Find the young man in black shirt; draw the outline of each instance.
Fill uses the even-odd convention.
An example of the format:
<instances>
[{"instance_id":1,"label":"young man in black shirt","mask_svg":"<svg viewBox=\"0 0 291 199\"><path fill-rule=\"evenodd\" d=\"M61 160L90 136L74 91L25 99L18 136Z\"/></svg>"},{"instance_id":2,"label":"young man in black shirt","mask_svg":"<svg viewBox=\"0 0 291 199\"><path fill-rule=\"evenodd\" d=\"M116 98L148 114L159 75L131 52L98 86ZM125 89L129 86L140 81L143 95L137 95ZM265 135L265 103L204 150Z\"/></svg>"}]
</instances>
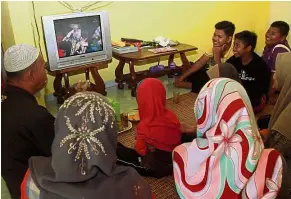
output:
<instances>
[{"instance_id":1,"label":"young man in black shirt","mask_svg":"<svg viewBox=\"0 0 291 199\"><path fill-rule=\"evenodd\" d=\"M55 118L43 107L38 104L34 95L45 86L47 79L45 68L45 63L42 56L36 48L29 45L22 44L10 47L4 55L4 67L7 73L7 83L1 97L1 126L2 133L1 140L1 145L2 165L1 174L6 182L10 193L13 199L20 199L20 186L24 176L28 168L28 159L33 156L51 156L51 147L54 137L54 124Z\"/></svg>"},{"instance_id":2,"label":"young man in black shirt","mask_svg":"<svg viewBox=\"0 0 291 199\"><path fill-rule=\"evenodd\" d=\"M257 35L249 31L242 31L242 32L235 34L235 38L234 42L233 51L234 55L226 61L233 65L236 68L242 83L247 92L252 104L255 113L261 112L265 105L270 84L271 72L266 62L259 56L254 52L256 46L257 40Z\"/></svg>"}]
</instances>

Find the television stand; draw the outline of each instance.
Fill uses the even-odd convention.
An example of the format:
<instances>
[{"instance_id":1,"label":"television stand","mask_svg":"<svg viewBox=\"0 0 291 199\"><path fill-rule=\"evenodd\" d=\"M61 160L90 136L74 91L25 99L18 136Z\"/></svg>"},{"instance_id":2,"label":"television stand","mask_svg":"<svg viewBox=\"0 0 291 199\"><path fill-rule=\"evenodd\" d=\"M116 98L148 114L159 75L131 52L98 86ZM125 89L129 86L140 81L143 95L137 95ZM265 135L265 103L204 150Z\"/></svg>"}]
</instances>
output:
<instances>
[{"instance_id":1,"label":"television stand","mask_svg":"<svg viewBox=\"0 0 291 199\"><path fill-rule=\"evenodd\" d=\"M56 71L52 71L48 70L52 75L52 72L55 77L53 85L54 89L54 95L57 99L57 104L62 104L64 101L66 99L73 95L77 92L75 88L71 86L69 80L69 76L75 75L78 74L85 73L85 79L90 81L90 85L88 89L86 90L90 91L94 91L103 95L106 96L107 92L106 91L104 82L98 71L98 70L103 69L108 67L108 63L109 63L113 60L107 60L109 61L105 61L97 63L84 65L76 66L72 68L61 69L61 70ZM94 82L93 84L90 80L90 71ZM62 80L64 77L64 87L62 84Z\"/></svg>"}]
</instances>

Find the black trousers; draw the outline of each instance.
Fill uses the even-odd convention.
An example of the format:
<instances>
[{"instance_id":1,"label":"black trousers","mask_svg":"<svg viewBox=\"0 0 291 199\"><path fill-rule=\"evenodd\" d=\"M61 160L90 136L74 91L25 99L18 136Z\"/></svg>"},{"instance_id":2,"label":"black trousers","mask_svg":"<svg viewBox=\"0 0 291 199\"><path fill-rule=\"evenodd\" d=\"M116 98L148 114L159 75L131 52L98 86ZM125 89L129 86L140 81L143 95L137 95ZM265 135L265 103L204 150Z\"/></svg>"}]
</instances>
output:
<instances>
[{"instance_id":1,"label":"black trousers","mask_svg":"<svg viewBox=\"0 0 291 199\"><path fill-rule=\"evenodd\" d=\"M272 115L267 114L269 115L265 115L258 118L257 123L258 127L260 130L265 129L269 128L268 127L271 116Z\"/></svg>"},{"instance_id":2,"label":"black trousers","mask_svg":"<svg viewBox=\"0 0 291 199\"><path fill-rule=\"evenodd\" d=\"M191 92L198 93L199 93L202 88L210 79L205 68L201 68L200 70L193 73L189 76L187 77L186 81L191 82L192 84L192 88Z\"/></svg>"},{"instance_id":3,"label":"black trousers","mask_svg":"<svg viewBox=\"0 0 291 199\"><path fill-rule=\"evenodd\" d=\"M140 175L145 176L160 178L165 176L172 175L173 171L172 158L172 152L168 152L156 149L156 151L154 152L149 152L144 156L140 156L134 149L126 147L120 143L118 143L117 146L117 163L121 165L133 167ZM188 142L192 142L192 140L196 137L195 134L186 134L182 133L181 139L182 143Z\"/></svg>"},{"instance_id":4,"label":"black trousers","mask_svg":"<svg viewBox=\"0 0 291 199\"><path fill-rule=\"evenodd\" d=\"M181 137L181 142L184 143L191 142L194 141L192 140L196 138L196 134L193 134L183 133Z\"/></svg>"},{"instance_id":5,"label":"black trousers","mask_svg":"<svg viewBox=\"0 0 291 199\"><path fill-rule=\"evenodd\" d=\"M140 156L134 149L123 146L121 143L118 143L117 148L117 164L133 167L140 175L145 176L160 178L164 177L165 176L172 175L173 171L172 162L172 153L159 150L155 149L157 150L154 152L148 152L146 156Z\"/></svg>"}]
</instances>

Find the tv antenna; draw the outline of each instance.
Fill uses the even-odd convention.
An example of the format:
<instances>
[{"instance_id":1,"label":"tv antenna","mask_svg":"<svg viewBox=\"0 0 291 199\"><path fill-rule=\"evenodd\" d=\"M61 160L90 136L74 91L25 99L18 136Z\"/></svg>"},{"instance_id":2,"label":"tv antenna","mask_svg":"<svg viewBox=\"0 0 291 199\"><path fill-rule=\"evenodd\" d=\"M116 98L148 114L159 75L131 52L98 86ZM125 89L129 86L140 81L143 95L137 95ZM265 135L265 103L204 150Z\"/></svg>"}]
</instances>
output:
<instances>
[{"instance_id":1,"label":"tv antenna","mask_svg":"<svg viewBox=\"0 0 291 199\"><path fill-rule=\"evenodd\" d=\"M99 3L101 3L104 1L98 1L91 3L88 4L79 8L77 8L74 6L64 1L59 1L59 3L63 5L65 7L72 11L74 13L83 12L90 8L91 7ZM100 6L100 8L103 7L104 7L104 6ZM108 4L104 5L107 6L105 5L110 5ZM92 8L91 10L93 10Z\"/></svg>"}]
</instances>

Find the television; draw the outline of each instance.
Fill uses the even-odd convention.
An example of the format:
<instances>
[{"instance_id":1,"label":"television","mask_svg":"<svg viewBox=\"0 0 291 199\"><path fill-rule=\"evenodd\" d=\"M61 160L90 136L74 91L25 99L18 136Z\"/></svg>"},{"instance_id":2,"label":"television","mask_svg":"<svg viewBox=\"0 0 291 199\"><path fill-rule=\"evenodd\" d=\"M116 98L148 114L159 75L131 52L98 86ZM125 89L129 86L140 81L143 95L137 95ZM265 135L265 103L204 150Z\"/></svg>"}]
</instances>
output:
<instances>
[{"instance_id":1,"label":"television","mask_svg":"<svg viewBox=\"0 0 291 199\"><path fill-rule=\"evenodd\" d=\"M82 12L59 15L51 16L43 16L42 21L47 54L48 60L49 70L54 71L77 66L111 60L112 58L111 35L110 36L109 18L107 12L102 11L100 12Z\"/></svg>"}]
</instances>

